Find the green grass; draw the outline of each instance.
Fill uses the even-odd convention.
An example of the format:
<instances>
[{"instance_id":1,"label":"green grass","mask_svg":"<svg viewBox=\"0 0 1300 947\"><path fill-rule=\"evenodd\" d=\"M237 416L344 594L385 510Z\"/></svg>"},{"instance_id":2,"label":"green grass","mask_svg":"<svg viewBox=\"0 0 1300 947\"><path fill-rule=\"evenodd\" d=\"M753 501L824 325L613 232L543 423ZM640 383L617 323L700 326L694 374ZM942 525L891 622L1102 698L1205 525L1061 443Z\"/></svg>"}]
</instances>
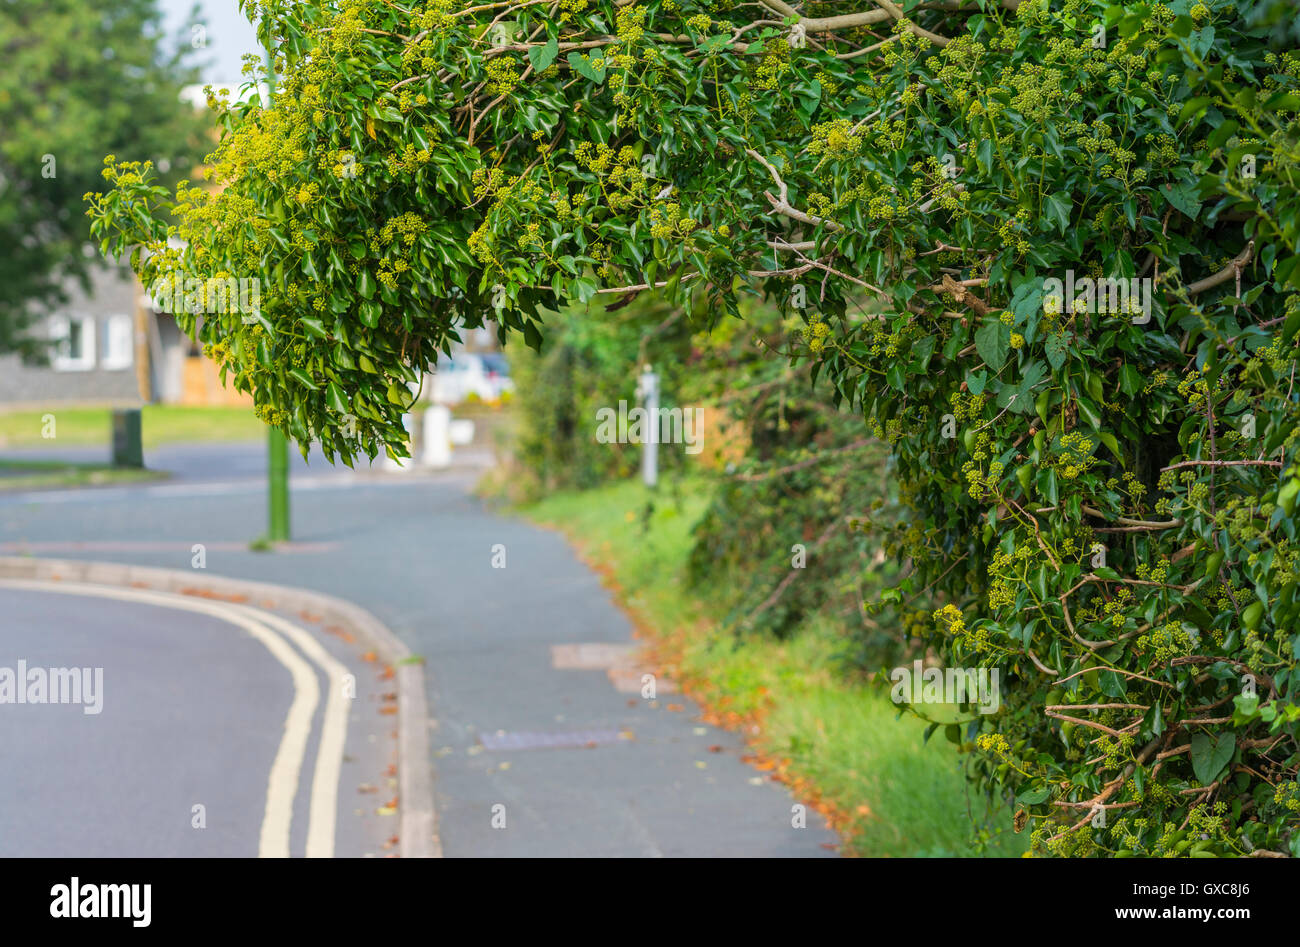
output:
<instances>
[{"instance_id":1,"label":"green grass","mask_svg":"<svg viewBox=\"0 0 1300 947\"><path fill-rule=\"evenodd\" d=\"M161 405L145 405L142 410L142 434L145 447L173 443L254 441L265 437L266 426L254 416L250 408ZM107 446L111 441L111 412L109 408L54 408L48 410L0 412L0 449L7 447ZM46 438L46 415L53 415L55 438Z\"/></svg>"},{"instance_id":2,"label":"green grass","mask_svg":"<svg viewBox=\"0 0 1300 947\"><path fill-rule=\"evenodd\" d=\"M844 836L848 853L873 856L975 855L968 805L978 811L981 800L967 797L957 750L938 733L928 744L923 741L925 723L911 716L899 718L885 691L874 684L849 682L837 671L833 658L837 629L812 623L787 641L735 635L720 628L705 591L687 590L684 572L693 526L707 503L707 483L688 480L677 487L662 484L653 512L646 516L647 491L634 481L579 493L560 493L522 510L530 519L562 529L575 543L589 563L604 573L659 655L669 661L698 698L723 721L760 720L761 732L751 743L759 757L783 765L787 780L801 799L821 799ZM1025 851L1024 840L1007 831L990 844L985 854L1015 856ZM998 824L1010 826L1010 812L999 813Z\"/></svg>"},{"instance_id":3,"label":"green grass","mask_svg":"<svg viewBox=\"0 0 1300 947\"><path fill-rule=\"evenodd\" d=\"M140 482L165 479L167 475L163 472L142 469L116 468L107 465L66 463L53 461L0 461L0 492L77 487Z\"/></svg>"}]
</instances>

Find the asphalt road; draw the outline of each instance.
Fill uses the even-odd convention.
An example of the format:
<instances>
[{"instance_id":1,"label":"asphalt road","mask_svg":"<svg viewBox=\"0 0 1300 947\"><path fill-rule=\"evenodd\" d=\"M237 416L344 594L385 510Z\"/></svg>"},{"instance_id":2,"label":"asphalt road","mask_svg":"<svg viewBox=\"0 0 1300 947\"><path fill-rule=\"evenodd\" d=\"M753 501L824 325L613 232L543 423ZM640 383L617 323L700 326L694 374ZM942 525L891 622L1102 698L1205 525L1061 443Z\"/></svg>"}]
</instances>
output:
<instances>
[{"instance_id":1,"label":"asphalt road","mask_svg":"<svg viewBox=\"0 0 1300 947\"><path fill-rule=\"evenodd\" d=\"M391 718L380 715L383 685L353 647L299 620L244 606L129 589L0 581L0 787L0 857L385 855L397 819L377 813L392 795L387 767L396 760ZM355 700L340 685L348 673L356 679ZM65 702L53 702L55 670ZM16 703L19 689L30 702Z\"/></svg>"},{"instance_id":2,"label":"asphalt road","mask_svg":"<svg viewBox=\"0 0 1300 947\"><path fill-rule=\"evenodd\" d=\"M742 739L701 723L691 702L678 696L651 701L618 690L604 671L556 667L554 645L630 644L631 627L594 574L578 562L559 534L489 512L469 494L473 473L296 480L293 498L294 545L275 553L250 552L246 543L265 529L265 489L258 479L223 478L218 470L213 482L0 496L0 555L22 552L190 569L195 545L203 543L210 572L309 588L350 599L374 613L425 660L433 725L430 734L439 836L447 856L828 856L835 837L809 812L807 828L792 828L792 799L785 788L741 762ZM506 567L493 568L493 546L505 548Z\"/></svg>"}]
</instances>

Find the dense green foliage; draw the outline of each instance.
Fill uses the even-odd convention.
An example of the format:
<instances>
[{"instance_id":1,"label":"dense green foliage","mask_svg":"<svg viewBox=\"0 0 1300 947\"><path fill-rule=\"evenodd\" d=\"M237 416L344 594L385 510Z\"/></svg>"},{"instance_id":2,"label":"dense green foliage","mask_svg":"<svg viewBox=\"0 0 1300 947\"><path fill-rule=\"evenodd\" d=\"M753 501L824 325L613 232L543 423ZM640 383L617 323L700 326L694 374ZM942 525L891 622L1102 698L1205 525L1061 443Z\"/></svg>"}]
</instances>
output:
<instances>
[{"instance_id":1,"label":"dense green foliage","mask_svg":"<svg viewBox=\"0 0 1300 947\"><path fill-rule=\"evenodd\" d=\"M1040 854L1299 854L1297 762L1300 546L1296 530L1298 404L1292 382L1300 317L1300 190L1296 189L1300 58L1285 30L1225 1L1109 5L1091 0L981 0L950 9L880 0L818 4L808 19L780 0L751 5L681 0L494 4L270 1L259 5L263 36L276 44L284 86L275 110L232 106L215 164L221 193L182 192L178 209L187 251L164 250L166 195L131 168L109 167L119 186L91 206L107 250L138 243L143 274L267 275L258 320L207 319L203 336L272 423L345 454L400 448L407 384L461 324L477 325L496 303L504 325L536 343L540 309L653 287L694 313L736 313L739 294L758 286L805 315L815 373L888 444L909 520L892 541L915 573L888 597L903 603L924 589L946 604L905 620L951 664L1000 669L1003 705L956 736L974 755L973 774L988 793L1014 793ZM1088 298L1078 278L1137 279L1136 293ZM360 417L355 440L341 432L346 412Z\"/></svg>"},{"instance_id":2,"label":"dense green foliage","mask_svg":"<svg viewBox=\"0 0 1300 947\"><path fill-rule=\"evenodd\" d=\"M704 380L711 398L731 421L725 429L744 459L729 464L693 534L688 574L695 589L726 609L727 624L737 632L761 632L786 637L819 615L829 627L838 628L853 666L875 668L899 655L903 643L895 621L885 626L864 612L863 603L878 596L882 581L893 574L877 541L857 527L860 519L883 508L891 495L883 445L863 431L861 419L845 406L834 406L813 387L808 366L793 368L771 355L798 344L800 334L769 309L746 307L743 328L730 321L707 337Z\"/></svg>"},{"instance_id":3,"label":"dense green foliage","mask_svg":"<svg viewBox=\"0 0 1300 947\"><path fill-rule=\"evenodd\" d=\"M163 49L160 14L155 0L0 0L0 165L0 339L0 352L16 350L39 358L42 346L24 332L40 306L61 299L67 280L83 277L92 261L82 251L90 236L83 210L82 196L101 182L102 158L107 150L131 159L168 159L171 179L191 171L202 150L202 134L207 123L177 98L183 84L195 82L198 74L184 66L181 55Z\"/></svg>"},{"instance_id":4,"label":"dense green foliage","mask_svg":"<svg viewBox=\"0 0 1300 947\"><path fill-rule=\"evenodd\" d=\"M518 499L534 499L550 490L591 487L606 480L628 476L641 464L641 448L636 442L600 442L595 437L601 410L619 411L620 401L629 411L638 405L636 386L640 367L649 363L660 377L662 407L674 408L692 370L691 326L663 304L604 311L604 307L574 308L546 315L544 341L538 353L520 346L511 347L511 371L518 386L516 437L514 451L518 466L510 486ZM665 445L659 453L660 468L669 473L682 467L684 455L680 447Z\"/></svg>"}]
</instances>

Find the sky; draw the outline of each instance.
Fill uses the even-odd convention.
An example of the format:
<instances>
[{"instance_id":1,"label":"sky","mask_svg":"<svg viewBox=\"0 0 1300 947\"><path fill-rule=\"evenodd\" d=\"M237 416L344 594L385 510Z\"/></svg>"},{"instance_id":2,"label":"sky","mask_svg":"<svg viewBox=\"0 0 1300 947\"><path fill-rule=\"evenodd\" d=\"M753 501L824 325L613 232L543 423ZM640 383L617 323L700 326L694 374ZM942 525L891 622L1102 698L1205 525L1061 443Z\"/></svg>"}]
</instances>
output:
<instances>
[{"instance_id":1,"label":"sky","mask_svg":"<svg viewBox=\"0 0 1300 947\"><path fill-rule=\"evenodd\" d=\"M191 43L197 38L204 42L204 47L198 50L192 61L202 69L202 79L204 83L238 86L243 81L241 57L248 52L258 53L259 49L254 28L244 17L239 8L238 0L158 0L164 14L166 34L173 42L179 37ZM191 30L183 29L191 8L196 5L201 9L196 22L203 27L203 33L196 36Z\"/></svg>"}]
</instances>

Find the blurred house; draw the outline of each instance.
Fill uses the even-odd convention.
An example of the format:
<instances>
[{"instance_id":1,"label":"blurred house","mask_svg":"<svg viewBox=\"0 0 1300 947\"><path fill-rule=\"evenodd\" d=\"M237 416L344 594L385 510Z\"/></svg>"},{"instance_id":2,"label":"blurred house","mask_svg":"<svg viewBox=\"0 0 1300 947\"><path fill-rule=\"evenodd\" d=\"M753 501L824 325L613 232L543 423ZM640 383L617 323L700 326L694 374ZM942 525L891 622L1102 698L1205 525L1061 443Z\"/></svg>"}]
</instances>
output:
<instances>
[{"instance_id":1,"label":"blurred house","mask_svg":"<svg viewBox=\"0 0 1300 947\"><path fill-rule=\"evenodd\" d=\"M48 365L25 364L16 356L0 356L0 407L71 405L80 404L134 406L144 402L193 405L252 405L251 397L222 386L215 363L203 357L200 348L179 330L173 316L155 310L133 273L125 266L106 264L93 268L89 293L73 280L66 289L68 300L38 321L33 332L51 342Z\"/></svg>"}]
</instances>

